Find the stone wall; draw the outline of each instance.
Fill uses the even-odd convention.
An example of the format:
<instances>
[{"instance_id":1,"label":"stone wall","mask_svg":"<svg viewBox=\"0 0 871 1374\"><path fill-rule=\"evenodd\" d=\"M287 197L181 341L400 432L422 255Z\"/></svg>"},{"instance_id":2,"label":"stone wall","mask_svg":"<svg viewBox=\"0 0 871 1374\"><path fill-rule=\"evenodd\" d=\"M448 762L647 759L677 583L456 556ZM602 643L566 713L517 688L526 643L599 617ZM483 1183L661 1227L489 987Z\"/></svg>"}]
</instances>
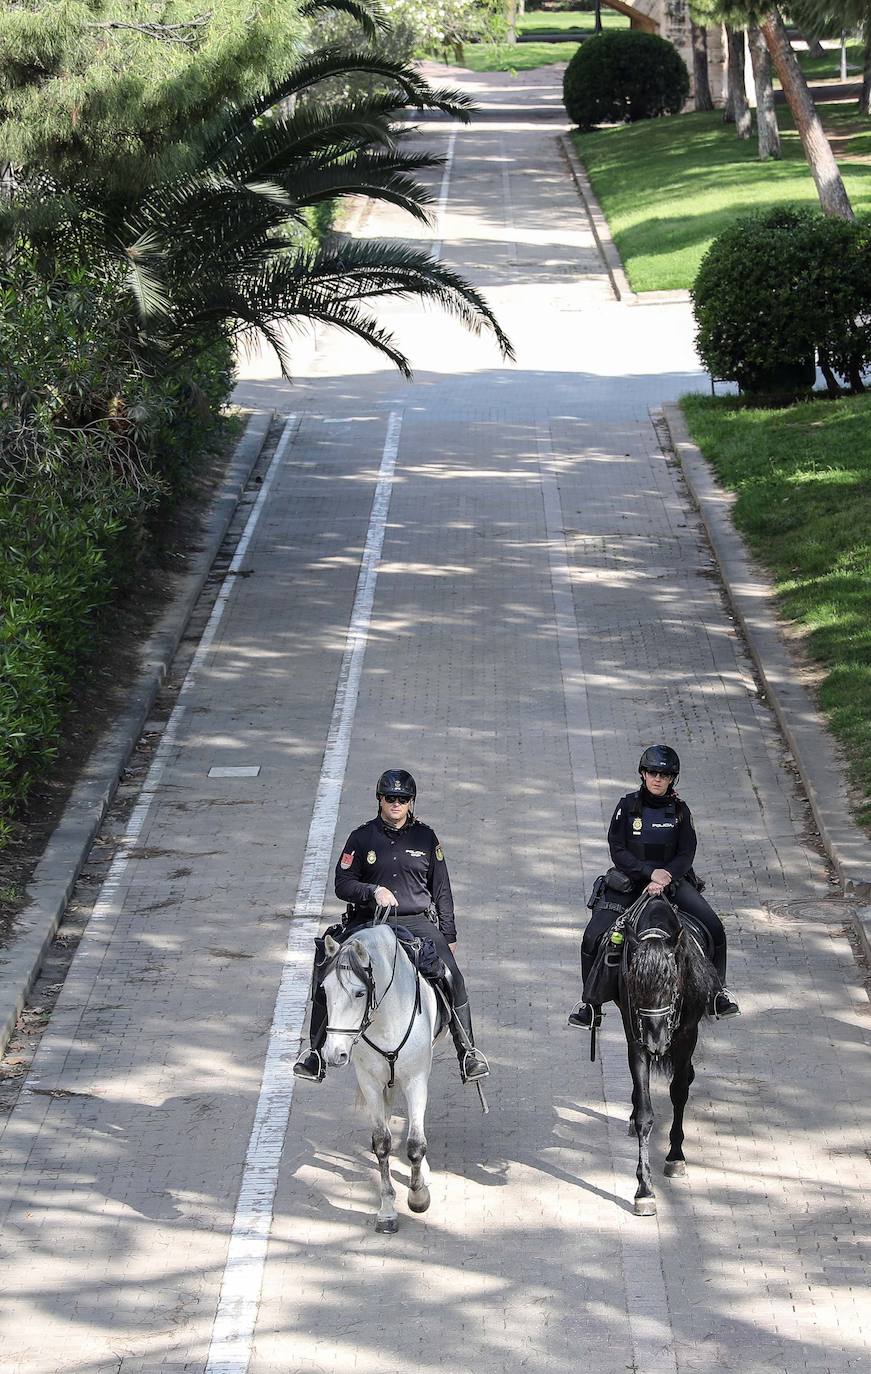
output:
<instances>
[{"instance_id":1,"label":"stone wall","mask_svg":"<svg viewBox=\"0 0 871 1374\"><path fill-rule=\"evenodd\" d=\"M693 63L690 14L687 0L636 0L632 5L625 0L602 0L608 7L629 16L631 27L658 34L672 42L678 50L688 69L691 83L691 95L688 108L692 108ZM717 25L707 29L710 87L715 104L723 105L725 93L725 42L722 30Z\"/></svg>"}]
</instances>

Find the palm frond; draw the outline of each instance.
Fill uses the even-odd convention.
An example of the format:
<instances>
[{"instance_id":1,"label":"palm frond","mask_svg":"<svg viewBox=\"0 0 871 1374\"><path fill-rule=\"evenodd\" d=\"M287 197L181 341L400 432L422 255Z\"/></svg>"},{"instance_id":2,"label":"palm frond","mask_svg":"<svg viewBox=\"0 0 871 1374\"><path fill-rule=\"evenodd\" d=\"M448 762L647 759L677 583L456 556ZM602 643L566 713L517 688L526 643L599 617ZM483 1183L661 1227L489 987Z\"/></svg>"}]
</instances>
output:
<instances>
[{"instance_id":1,"label":"palm frond","mask_svg":"<svg viewBox=\"0 0 871 1374\"><path fill-rule=\"evenodd\" d=\"M381 34L390 30L390 22L376 5L364 6L356 0L308 0L300 9L300 14L305 17L311 17L320 12L343 12L354 18L359 24L367 38L373 41Z\"/></svg>"}]
</instances>

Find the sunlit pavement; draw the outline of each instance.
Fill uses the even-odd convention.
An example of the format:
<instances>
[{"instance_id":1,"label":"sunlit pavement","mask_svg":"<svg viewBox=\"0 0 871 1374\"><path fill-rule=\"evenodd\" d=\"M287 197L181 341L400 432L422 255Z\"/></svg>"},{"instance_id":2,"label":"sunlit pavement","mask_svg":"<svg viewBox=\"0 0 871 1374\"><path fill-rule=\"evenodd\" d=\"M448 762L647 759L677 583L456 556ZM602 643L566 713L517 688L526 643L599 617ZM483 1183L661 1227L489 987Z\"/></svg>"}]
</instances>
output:
<instances>
[{"instance_id":1,"label":"sunlit pavement","mask_svg":"<svg viewBox=\"0 0 871 1374\"><path fill-rule=\"evenodd\" d=\"M23 1374L205 1370L284 952L389 417L402 429L333 855L350 827L374 812L373 782L383 765L409 766L420 782L419 813L439 830L455 885L463 960L482 1042L492 1061L488 1118L459 1083L451 1052L437 1051L428 1124L434 1203L424 1218L406 1211L404 1155L397 1154L400 1234L375 1235L376 1177L350 1071L294 1087L253 1342L230 1368L261 1374L390 1374L395 1371L664 1374L867 1370L868 1003L779 741L726 611L698 525L672 461L661 452L648 410L708 383L695 358L687 307L616 305L557 147L558 123L516 117L521 106L558 108L552 76L476 78L480 98L510 111L457 133L442 220L430 236L388 210L370 214L363 234L441 242L443 257L482 287L516 344L515 365L441 315L398 303L382 310L416 364L410 385L357 342L322 334L289 388L266 357L250 361L239 399L296 415L292 438L187 712L111 918L85 940L25 1091L3 1134L2 1367ZM629 1084L615 1016L607 1018L602 1063L589 1064L587 1039L563 1025L578 991L577 956L586 893L604 861L603 828L646 743L662 738L677 746L700 838L699 869L731 935L731 983L745 1015L705 1029L688 1119L686 1179L657 1179L658 1218L635 1218L633 1144L624 1136ZM212 765L261 765L255 779L209 780ZM655 1161L660 1171L668 1098L660 1086ZM421 137L446 148L453 126L427 123Z\"/></svg>"}]
</instances>

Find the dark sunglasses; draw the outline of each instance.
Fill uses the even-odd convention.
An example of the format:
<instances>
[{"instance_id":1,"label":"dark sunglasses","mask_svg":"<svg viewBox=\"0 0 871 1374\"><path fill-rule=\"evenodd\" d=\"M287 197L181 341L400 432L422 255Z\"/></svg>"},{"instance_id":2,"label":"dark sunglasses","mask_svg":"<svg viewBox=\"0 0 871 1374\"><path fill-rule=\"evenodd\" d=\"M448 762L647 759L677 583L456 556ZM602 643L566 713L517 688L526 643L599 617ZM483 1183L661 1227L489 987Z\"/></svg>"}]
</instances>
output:
<instances>
[{"instance_id":1,"label":"dark sunglasses","mask_svg":"<svg viewBox=\"0 0 871 1374\"><path fill-rule=\"evenodd\" d=\"M395 794L385 794L383 800L389 803L410 803L411 799L407 797Z\"/></svg>"},{"instance_id":2,"label":"dark sunglasses","mask_svg":"<svg viewBox=\"0 0 871 1374\"><path fill-rule=\"evenodd\" d=\"M646 775L655 778L663 778L667 779L672 778L675 774L660 769L652 768L648 768L644 770Z\"/></svg>"}]
</instances>

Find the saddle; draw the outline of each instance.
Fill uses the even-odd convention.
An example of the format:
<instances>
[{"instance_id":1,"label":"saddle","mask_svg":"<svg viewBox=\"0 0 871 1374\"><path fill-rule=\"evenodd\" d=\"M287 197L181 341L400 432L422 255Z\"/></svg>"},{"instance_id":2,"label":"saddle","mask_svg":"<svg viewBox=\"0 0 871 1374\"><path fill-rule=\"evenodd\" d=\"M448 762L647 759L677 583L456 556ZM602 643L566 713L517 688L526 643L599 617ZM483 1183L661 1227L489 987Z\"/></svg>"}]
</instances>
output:
<instances>
[{"instance_id":1,"label":"saddle","mask_svg":"<svg viewBox=\"0 0 871 1374\"><path fill-rule=\"evenodd\" d=\"M595 960L585 981L582 995L585 1002L600 1006L607 1001L616 1000L618 988L620 967L625 953L624 927L633 928L639 914L650 898L644 894L628 908L620 913L600 938ZM676 907L672 908L685 934L692 939L702 953L709 961L713 962L713 941L707 928L692 915Z\"/></svg>"}]
</instances>

